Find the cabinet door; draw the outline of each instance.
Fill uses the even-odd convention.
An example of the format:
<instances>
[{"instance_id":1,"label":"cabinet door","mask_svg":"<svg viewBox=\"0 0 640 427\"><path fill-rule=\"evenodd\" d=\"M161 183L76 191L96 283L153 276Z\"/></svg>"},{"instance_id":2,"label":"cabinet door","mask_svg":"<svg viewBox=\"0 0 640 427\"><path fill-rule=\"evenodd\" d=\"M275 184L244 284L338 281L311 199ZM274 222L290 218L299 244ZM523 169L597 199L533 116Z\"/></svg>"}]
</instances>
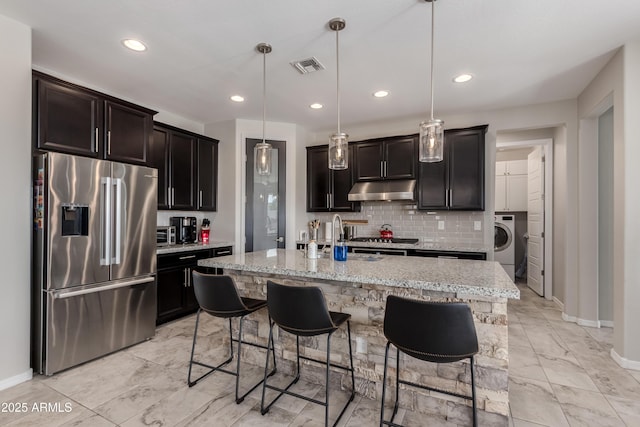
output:
<instances>
[{"instance_id":1,"label":"cabinet door","mask_svg":"<svg viewBox=\"0 0 640 427\"><path fill-rule=\"evenodd\" d=\"M183 313L185 305L185 297L186 281L185 266L173 269L165 270L159 270L157 274L157 324L170 320L179 316Z\"/></svg>"},{"instance_id":2,"label":"cabinet door","mask_svg":"<svg viewBox=\"0 0 640 427\"><path fill-rule=\"evenodd\" d=\"M417 141L417 137L405 137L401 138L384 141L384 179L415 179Z\"/></svg>"},{"instance_id":3,"label":"cabinet door","mask_svg":"<svg viewBox=\"0 0 640 427\"><path fill-rule=\"evenodd\" d=\"M484 135L487 126L480 127L453 131L445 134L446 148L449 152L448 166L449 170L449 209L464 210L484 210Z\"/></svg>"},{"instance_id":4,"label":"cabinet door","mask_svg":"<svg viewBox=\"0 0 640 427\"><path fill-rule=\"evenodd\" d=\"M101 153L99 145L99 130L102 126L101 121L101 113L102 105L100 100L96 95L72 87L42 79L36 79L37 91L37 127L36 147L40 149L58 151L92 157L99 158Z\"/></svg>"},{"instance_id":5,"label":"cabinet door","mask_svg":"<svg viewBox=\"0 0 640 427\"><path fill-rule=\"evenodd\" d=\"M507 193L508 211L526 212L528 208L527 204L528 200L528 194L527 190L528 180L528 175L507 175L506 195Z\"/></svg>"},{"instance_id":6,"label":"cabinet door","mask_svg":"<svg viewBox=\"0 0 640 427\"><path fill-rule=\"evenodd\" d=\"M109 160L119 161L129 163L146 164L147 160L147 151L153 128L153 118L149 113L124 105L110 101L105 101L106 141L105 158Z\"/></svg>"},{"instance_id":7,"label":"cabinet door","mask_svg":"<svg viewBox=\"0 0 640 427\"><path fill-rule=\"evenodd\" d=\"M345 170L336 170L331 172L332 177L331 188L331 211L348 212L353 212L360 211L361 206L359 202L350 202L348 199L348 194L352 187L354 182L354 167L350 167ZM353 145L349 147L349 154L350 162L352 165L356 163L354 146Z\"/></svg>"},{"instance_id":8,"label":"cabinet door","mask_svg":"<svg viewBox=\"0 0 640 427\"><path fill-rule=\"evenodd\" d=\"M418 196L418 209L428 209L439 210L448 209L447 200L447 172L446 161L448 156L445 143L445 149L444 160L440 162L430 163L419 163Z\"/></svg>"},{"instance_id":9,"label":"cabinet door","mask_svg":"<svg viewBox=\"0 0 640 427\"><path fill-rule=\"evenodd\" d=\"M507 200L507 175L496 175L495 180L495 212L508 211Z\"/></svg>"},{"instance_id":10,"label":"cabinet door","mask_svg":"<svg viewBox=\"0 0 640 427\"><path fill-rule=\"evenodd\" d=\"M198 210L207 211L216 211L217 193L217 175L218 153L218 146L217 141L206 139L198 139L197 169L198 173L198 179L197 186L198 190L197 197L197 204Z\"/></svg>"},{"instance_id":11,"label":"cabinet door","mask_svg":"<svg viewBox=\"0 0 640 427\"><path fill-rule=\"evenodd\" d=\"M525 158L524 160L512 160L507 162L507 174L512 175L524 175L528 174L528 162Z\"/></svg>"},{"instance_id":12,"label":"cabinet door","mask_svg":"<svg viewBox=\"0 0 640 427\"><path fill-rule=\"evenodd\" d=\"M501 175L506 175L507 173L507 161L496 161L496 167L495 172L496 176Z\"/></svg>"},{"instance_id":13,"label":"cabinet door","mask_svg":"<svg viewBox=\"0 0 640 427\"><path fill-rule=\"evenodd\" d=\"M172 131L170 137L170 156L171 208L181 210L196 210L195 196L196 190L195 184L196 138L190 135Z\"/></svg>"},{"instance_id":14,"label":"cabinet door","mask_svg":"<svg viewBox=\"0 0 640 427\"><path fill-rule=\"evenodd\" d=\"M356 155L355 172L355 181L364 181L379 180L383 178L383 167L384 153L382 141L373 141L371 142L360 142L355 144Z\"/></svg>"},{"instance_id":15,"label":"cabinet door","mask_svg":"<svg viewBox=\"0 0 640 427\"><path fill-rule=\"evenodd\" d=\"M328 168L328 146L322 146L320 147L307 147L307 212L325 212L329 211L330 205L329 196L330 198L330 171Z\"/></svg>"},{"instance_id":16,"label":"cabinet door","mask_svg":"<svg viewBox=\"0 0 640 427\"><path fill-rule=\"evenodd\" d=\"M169 209L170 194L169 183L169 131L155 126L149 147L148 160L148 165L158 170L157 200L158 204L158 209Z\"/></svg>"}]
</instances>

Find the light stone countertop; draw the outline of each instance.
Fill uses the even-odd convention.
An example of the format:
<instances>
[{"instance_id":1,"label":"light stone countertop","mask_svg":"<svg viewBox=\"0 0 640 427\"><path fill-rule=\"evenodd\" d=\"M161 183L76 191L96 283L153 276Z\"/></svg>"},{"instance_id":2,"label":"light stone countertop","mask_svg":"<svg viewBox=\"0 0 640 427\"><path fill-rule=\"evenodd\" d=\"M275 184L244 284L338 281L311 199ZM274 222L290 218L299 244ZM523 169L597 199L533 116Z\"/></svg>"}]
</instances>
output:
<instances>
[{"instance_id":1,"label":"light stone countertop","mask_svg":"<svg viewBox=\"0 0 640 427\"><path fill-rule=\"evenodd\" d=\"M520 293L499 263L492 261L484 261L432 258L422 258L378 255L349 254L346 262L335 261L327 257L316 259L307 259L300 250L271 249L266 251L252 252L199 260L197 265L232 270L325 280L375 284L387 286L411 288L453 293L472 296L519 299Z\"/></svg>"},{"instance_id":2,"label":"light stone countertop","mask_svg":"<svg viewBox=\"0 0 640 427\"><path fill-rule=\"evenodd\" d=\"M175 253L192 251L212 249L230 246L234 246L234 242L222 241L211 241L207 244L198 243L186 244L180 244L157 247L156 251L156 255Z\"/></svg>"}]
</instances>

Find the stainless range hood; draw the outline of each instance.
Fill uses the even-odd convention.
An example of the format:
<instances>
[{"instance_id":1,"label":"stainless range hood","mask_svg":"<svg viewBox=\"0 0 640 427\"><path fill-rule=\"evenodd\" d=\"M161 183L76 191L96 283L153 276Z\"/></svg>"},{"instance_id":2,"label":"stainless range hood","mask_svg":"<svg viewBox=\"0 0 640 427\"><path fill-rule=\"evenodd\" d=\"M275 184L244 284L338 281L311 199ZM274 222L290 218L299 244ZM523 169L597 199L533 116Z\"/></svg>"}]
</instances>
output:
<instances>
[{"instance_id":1,"label":"stainless range hood","mask_svg":"<svg viewBox=\"0 0 640 427\"><path fill-rule=\"evenodd\" d=\"M354 184L348 195L348 201L387 201L398 200L415 201L415 196L414 192L416 180L389 180L383 181L359 182Z\"/></svg>"}]
</instances>

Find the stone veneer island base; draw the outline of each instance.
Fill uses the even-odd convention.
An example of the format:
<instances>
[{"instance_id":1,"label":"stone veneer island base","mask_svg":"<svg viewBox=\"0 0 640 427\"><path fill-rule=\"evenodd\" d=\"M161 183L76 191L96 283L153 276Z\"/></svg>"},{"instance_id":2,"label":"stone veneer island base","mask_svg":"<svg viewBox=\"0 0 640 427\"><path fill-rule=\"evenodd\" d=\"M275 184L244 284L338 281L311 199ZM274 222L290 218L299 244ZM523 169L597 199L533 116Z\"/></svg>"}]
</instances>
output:
<instances>
[{"instance_id":1,"label":"stone veneer island base","mask_svg":"<svg viewBox=\"0 0 640 427\"><path fill-rule=\"evenodd\" d=\"M475 358L477 399L479 426L506 426L508 422L508 347L507 302L509 298L519 298L519 291L498 263L490 261L480 261L391 256L350 255L345 263L328 258L306 259L300 251L276 249L201 260L198 265L225 269L223 273L233 277L242 296L266 299L266 281L270 280L289 285L318 286L323 290L330 310L352 314L351 329L357 392L371 399L380 400L386 341L382 328L387 295L394 295L422 300L463 302L469 304L473 313L480 349ZM403 355L401 359L401 378L445 390L471 395L469 363L464 361L448 364L436 364L425 362ZM457 424L471 425L471 407L469 401L440 393L401 386L400 407L428 415L435 414ZM294 373L295 337L283 332L276 341L276 353L279 372ZM268 337L268 316L264 309L246 318L244 332L245 339L266 344ZM331 339L332 362L348 364L348 348L345 329L341 328ZM323 359L326 353L326 336L301 338L301 353L311 357ZM324 383L323 367L305 361L300 376L309 382ZM390 361L387 412L389 416L395 392L395 361ZM350 376L336 369L331 375L332 387L350 387ZM264 352L246 352L246 361L264 366Z\"/></svg>"}]
</instances>

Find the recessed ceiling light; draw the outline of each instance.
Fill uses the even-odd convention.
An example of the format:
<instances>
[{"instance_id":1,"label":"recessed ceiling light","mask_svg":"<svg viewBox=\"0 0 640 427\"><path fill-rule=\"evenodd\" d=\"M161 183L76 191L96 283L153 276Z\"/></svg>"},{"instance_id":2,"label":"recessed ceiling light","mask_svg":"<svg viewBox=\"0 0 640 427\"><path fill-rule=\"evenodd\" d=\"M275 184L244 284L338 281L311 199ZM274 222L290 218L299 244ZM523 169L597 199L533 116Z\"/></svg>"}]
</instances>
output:
<instances>
[{"instance_id":1,"label":"recessed ceiling light","mask_svg":"<svg viewBox=\"0 0 640 427\"><path fill-rule=\"evenodd\" d=\"M471 74L461 74L453 78L453 81L457 83L462 83L470 81L473 77Z\"/></svg>"},{"instance_id":2,"label":"recessed ceiling light","mask_svg":"<svg viewBox=\"0 0 640 427\"><path fill-rule=\"evenodd\" d=\"M319 103L314 103L310 105L310 108L315 109L322 109L323 107L323 105Z\"/></svg>"},{"instance_id":3,"label":"recessed ceiling light","mask_svg":"<svg viewBox=\"0 0 640 427\"><path fill-rule=\"evenodd\" d=\"M243 97L239 95L234 95L230 97L231 100L235 102L244 102L244 97Z\"/></svg>"},{"instance_id":4,"label":"recessed ceiling light","mask_svg":"<svg viewBox=\"0 0 640 427\"><path fill-rule=\"evenodd\" d=\"M139 52L145 51L147 48L145 44L138 40L132 39L126 39L122 41L122 42L124 46L132 50Z\"/></svg>"},{"instance_id":5,"label":"recessed ceiling light","mask_svg":"<svg viewBox=\"0 0 640 427\"><path fill-rule=\"evenodd\" d=\"M381 98L385 97L389 95L389 92L385 90L380 90L373 93L373 95L374 97Z\"/></svg>"}]
</instances>

